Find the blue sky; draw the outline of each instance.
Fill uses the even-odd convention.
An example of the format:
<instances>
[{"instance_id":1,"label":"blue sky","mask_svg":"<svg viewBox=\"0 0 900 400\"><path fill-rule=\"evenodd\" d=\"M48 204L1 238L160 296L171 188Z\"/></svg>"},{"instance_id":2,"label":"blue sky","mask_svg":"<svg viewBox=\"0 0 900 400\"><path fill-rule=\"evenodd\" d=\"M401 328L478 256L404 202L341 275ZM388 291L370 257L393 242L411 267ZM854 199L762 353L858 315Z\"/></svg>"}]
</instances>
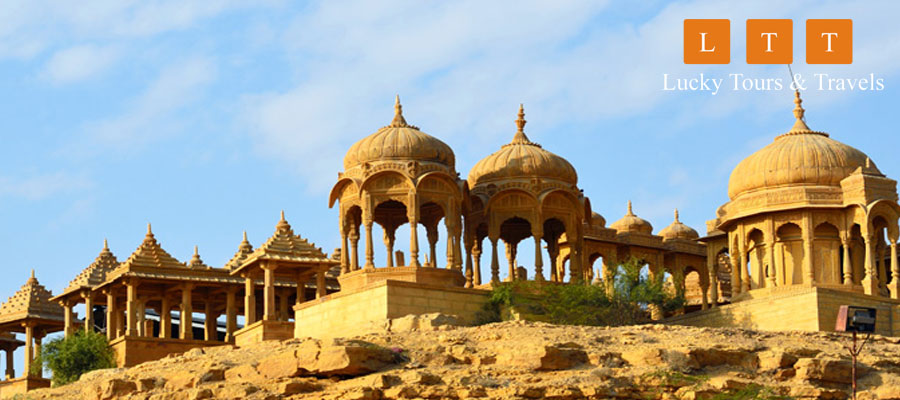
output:
<instances>
[{"instance_id":1,"label":"blue sky","mask_svg":"<svg viewBox=\"0 0 900 400\"><path fill-rule=\"evenodd\" d=\"M473 164L511 139L518 103L525 103L528 136L568 160L578 169L580 186L609 224L624 214L626 201L658 231L670 223L676 206L683 221L705 234L705 223L727 199L727 179L735 164L792 126L792 94L788 91L721 91L717 94L662 91L662 76L693 77L702 72L722 79L735 72L758 78L789 77L785 66L748 66L744 61L744 25L747 18L793 18L795 73L864 79L871 73L884 80L883 91L805 91L808 125L867 153L890 178L900 176L895 127L900 61L900 30L894 20L900 7L891 1L767 2L697 1L604 2L474 1L442 2L390 1L267 2L219 1L108 1L89 3L5 2L0 8L0 243L5 263L0 293L13 294L35 268L39 280L55 293L95 258L105 237L119 259L124 259L140 244L149 221L162 245L179 260L188 260L195 244L206 263L220 267L236 250L245 229L254 245L270 236L282 208L297 232L329 251L339 245L336 210L327 208L327 193L341 169L347 147L391 121L394 95L400 93L407 120L452 146L463 178ZM682 23L685 18L731 18L732 63L723 67L682 64ZM804 22L808 18L852 18L854 22L854 64L838 66L805 65ZM526 264L532 251L519 249Z\"/></svg>"}]
</instances>

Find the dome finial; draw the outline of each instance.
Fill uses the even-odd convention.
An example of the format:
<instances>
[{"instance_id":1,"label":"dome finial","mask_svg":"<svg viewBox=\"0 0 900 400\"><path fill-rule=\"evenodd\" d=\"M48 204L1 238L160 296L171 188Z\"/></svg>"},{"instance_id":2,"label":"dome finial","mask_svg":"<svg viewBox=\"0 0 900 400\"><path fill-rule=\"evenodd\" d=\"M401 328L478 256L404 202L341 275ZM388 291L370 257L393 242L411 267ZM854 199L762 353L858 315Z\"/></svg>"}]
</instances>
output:
<instances>
[{"instance_id":1,"label":"dome finial","mask_svg":"<svg viewBox=\"0 0 900 400\"><path fill-rule=\"evenodd\" d=\"M632 216L634 215L632 209L632 204L631 200L628 200L627 203L627 211L626 215Z\"/></svg>"},{"instance_id":2,"label":"dome finial","mask_svg":"<svg viewBox=\"0 0 900 400\"><path fill-rule=\"evenodd\" d=\"M246 242L247 241L248 241L247 233L245 229L243 232L243 238L242 240Z\"/></svg>"},{"instance_id":3,"label":"dome finial","mask_svg":"<svg viewBox=\"0 0 900 400\"><path fill-rule=\"evenodd\" d=\"M392 121L390 126L395 127L404 127L408 125L404 118L402 114L402 106L399 97L398 93L395 98L395 115Z\"/></svg>"},{"instance_id":4,"label":"dome finial","mask_svg":"<svg viewBox=\"0 0 900 400\"><path fill-rule=\"evenodd\" d=\"M148 236L152 236L153 235L152 230L151 223L148 222L147 227L147 234Z\"/></svg>"},{"instance_id":5,"label":"dome finial","mask_svg":"<svg viewBox=\"0 0 900 400\"><path fill-rule=\"evenodd\" d=\"M517 126L517 131L511 143L512 144L532 144L524 132L524 127L527 122L524 118L525 115L524 110L524 106L520 102L520 106L517 120L515 121Z\"/></svg>"},{"instance_id":6,"label":"dome finial","mask_svg":"<svg viewBox=\"0 0 900 400\"><path fill-rule=\"evenodd\" d=\"M680 223L679 218L679 212L677 208L675 208L674 213L674 221Z\"/></svg>"},{"instance_id":7,"label":"dome finial","mask_svg":"<svg viewBox=\"0 0 900 400\"><path fill-rule=\"evenodd\" d=\"M795 107L793 111L796 121L790 132L811 131L805 122L805 111L801 105L802 101L799 90L795 90L795 100L794 98Z\"/></svg>"},{"instance_id":8,"label":"dome finial","mask_svg":"<svg viewBox=\"0 0 900 400\"><path fill-rule=\"evenodd\" d=\"M106 238L104 238L103 245L103 249L104 251L108 251L109 250L108 246L108 242Z\"/></svg>"}]
</instances>

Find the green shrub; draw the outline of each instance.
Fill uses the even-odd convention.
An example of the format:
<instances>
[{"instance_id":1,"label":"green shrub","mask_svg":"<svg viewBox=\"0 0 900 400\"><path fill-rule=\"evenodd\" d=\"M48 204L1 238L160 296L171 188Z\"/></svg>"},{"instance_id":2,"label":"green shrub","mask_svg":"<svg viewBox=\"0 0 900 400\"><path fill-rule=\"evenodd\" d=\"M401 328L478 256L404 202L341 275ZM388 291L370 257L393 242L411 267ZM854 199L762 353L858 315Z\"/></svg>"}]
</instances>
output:
<instances>
[{"instance_id":1,"label":"green shrub","mask_svg":"<svg viewBox=\"0 0 900 400\"><path fill-rule=\"evenodd\" d=\"M104 335L98 333L79 330L67 338L59 337L53 339L42 346L42 350L35 365L36 369L43 366L52 372L52 382L54 386L63 385L78 380L82 374L97 369L116 367L114 350L109 346L107 339Z\"/></svg>"},{"instance_id":2,"label":"green shrub","mask_svg":"<svg viewBox=\"0 0 900 400\"><path fill-rule=\"evenodd\" d=\"M610 326L631 325L650 321L649 309L654 306L666 313L682 308L685 302L684 297L665 289L662 275L653 278L641 273L641 264L635 260L630 260L619 266L612 283L612 293L608 293L604 282L599 285L575 284L557 284L528 281L515 281L500 284L493 288L489 300L476 315L476 324L482 324L501 321L504 317L501 312L505 308L513 308L522 313L535 315L551 323L573 325Z\"/></svg>"}]
</instances>

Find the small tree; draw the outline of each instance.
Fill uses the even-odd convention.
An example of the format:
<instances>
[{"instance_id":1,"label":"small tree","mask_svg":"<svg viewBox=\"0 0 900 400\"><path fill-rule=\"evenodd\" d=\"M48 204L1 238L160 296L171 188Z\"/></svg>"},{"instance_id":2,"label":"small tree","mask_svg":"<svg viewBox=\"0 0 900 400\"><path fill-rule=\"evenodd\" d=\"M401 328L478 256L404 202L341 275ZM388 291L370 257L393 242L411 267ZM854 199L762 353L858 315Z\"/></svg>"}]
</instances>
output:
<instances>
[{"instance_id":1,"label":"small tree","mask_svg":"<svg viewBox=\"0 0 900 400\"><path fill-rule=\"evenodd\" d=\"M657 275L652 278L647 274L642 273L642 264L633 258L618 267L611 286L611 292L607 292L607 282L602 282L598 285L576 284L556 284L515 281L499 285L493 288L490 299L476 316L476 324L497 322L503 319L501 308L512 307L552 323L572 325L612 326L629 325L650 322L650 309L654 307L664 313L680 309L685 303L684 297L666 289L662 276Z\"/></svg>"},{"instance_id":2,"label":"small tree","mask_svg":"<svg viewBox=\"0 0 900 400\"><path fill-rule=\"evenodd\" d=\"M80 330L66 338L60 337L52 339L43 346L41 353L38 357L37 369L42 365L52 372L52 382L54 386L60 386L78 380L82 374L96 369L111 368L115 367L115 352L109 345L106 336L98 333Z\"/></svg>"}]
</instances>

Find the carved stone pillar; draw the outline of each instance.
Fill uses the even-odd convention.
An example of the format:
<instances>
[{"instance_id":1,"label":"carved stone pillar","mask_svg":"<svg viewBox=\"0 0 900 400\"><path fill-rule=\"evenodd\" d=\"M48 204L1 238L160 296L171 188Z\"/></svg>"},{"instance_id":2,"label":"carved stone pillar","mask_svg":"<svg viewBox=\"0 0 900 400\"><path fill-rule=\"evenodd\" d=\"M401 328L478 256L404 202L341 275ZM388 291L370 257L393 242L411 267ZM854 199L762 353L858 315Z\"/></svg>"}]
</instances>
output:
<instances>
[{"instance_id":1,"label":"carved stone pillar","mask_svg":"<svg viewBox=\"0 0 900 400\"><path fill-rule=\"evenodd\" d=\"M482 247L483 239L476 239L473 244L471 255L472 255L473 269L473 279L474 285L481 285L482 283L481 265Z\"/></svg>"},{"instance_id":2,"label":"carved stone pillar","mask_svg":"<svg viewBox=\"0 0 900 400\"><path fill-rule=\"evenodd\" d=\"M15 379L14 358L14 348L9 348L5 350L6 356L6 380Z\"/></svg>"},{"instance_id":3,"label":"carved stone pillar","mask_svg":"<svg viewBox=\"0 0 900 400\"><path fill-rule=\"evenodd\" d=\"M891 280L889 287L891 298L896 299L900 298L900 264L898 264L897 239L892 237L890 241L891 275Z\"/></svg>"},{"instance_id":4,"label":"carved stone pillar","mask_svg":"<svg viewBox=\"0 0 900 400\"><path fill-rule=\"evenodd\" d=\"M244 315L245 319L245 327L257 321L256 314L256 307L255 284L251 274L247 274L245 278Z\"/></svg>"},{"instance_id":5,"label":"carved stone pillar","mask_svg":"<svg viewBox=\"0 0 900 400\"><path fill-rule=\"evenodd\" d=\"M107 337L110 341L116 338L115 319L116 319L117 311L115 305L115 301L114 290L111 288L106 289L107 304L106 323Z\"/></svg>"},{"instance_id":6,"label":"carved stone pillar","mask_svg":"<svg viewBox=\"0 0 900 400\"><path fill-rule=\"evenodd\" d=\"M751 288L751 284L749 274L748 256L745 245L742 244L740 248L739 261L739 269L741 277L741 293L748 293Z\"/></svg>"},{"instance_id":7,"label":"carved stone pillar","mask_svg":"<svg viewBox=\"0 0 900 400\"><path fill-rule=\"evenodd\" d=\"M850 237L842 237L843 259L843 285L853 285L853 268L851 259L850 248Z\"/></svg>"},{"instance_id":8,"label":"carved stone pillar","mask_svg":"<svg viewBox=\"0 0 900 400\"><path fill-rule=\"evenodd\" d=\"M497 247L497 238L491 238L492 251L491 268L491 284L494 285L500 283L499 276L499 263Z\"/></svg>"},{"instance_id":9,"label":"carved stone pillar","mask_svg":"<svg viewBox=\"0 0 900 400\"><path fill-rule=\"evenodd\" d=\"M189 283L185 283L182 287L181 312L180 313L180 327L181 339L186 340L193 340L193 325L192 327L193 320L192 316L193 312L192 303L192 293L193 285Z\"/></svg>"},{"instance_id":10,"label":"carved stone pillar","mask_svg":"<svg viewBox=\"0 0 900 400\"><path fill-rule=\"evenodd\" d=\"M387 252L386 267L394 267L393 252L394 243L395 239L395 228L393 227L383 226L383 241Z\"/></svg>"},{"instance_id":11,"label":"carved stone pillar","mask_svg":"<svg viewBox=\"0 0 900 400\"><path fill-rule=\"evenodd\" d=\"M535 248L535 281L544 281L543 270L543 264L541 246L541 234L539 233L534 234Z\"/></svg>"},{"instance_id":12,"label":"carved stone pillar","mask_svg":"<svg viewBox=\"0 0 900 400\"><path fill-rule=\"evenodd\" d=\"M865 294L870 295L879 295L879 282L878 278L875 274L874 259L874 239L873 235L869 234L864 236L865 248L865 262L864 266L865 272L865 276L862 281L862 284Z\"/></svg>"},{"instance_id":13,"label":"carved stone pillar","mask_svg":"<svg viewBox=\"0 0 900 400\"><path fill-rule=\"evenodd\" d=\"M717 272L718 262L717 258L718 254L714 250L713 245L708 245L707 262L707 267L709 279L709 297L712 307L717 307L718 303L718 281Z\"/></svg>"},{"instance_id":14,"label":"carved stone pillar","mask_svg":"<svg viewBox=\"0 0 900 400\"><path fill-rule=\"evenodd\" d=\"M137 331L137 282L130 280L125 282L126 288L126 327L125 336L136 336L138 332Z\"/></svg>"},{"instance_id":15,"label":"carved stone pillar","mask_svg":"<svg viewBox=\"0 0 900 400\"><path fill-rule=\"evenodd\" d=\"M166 293L163 293L163 296L161 300L160 317L160 327L159 338L171 338L171 302L169 298Z\"/></svg>"},{"instance_id":16,"label":"carved stone pillar","mask_svg":"<svg viewBox=\"0 0 900 400\"><path fill-rule=\"evenodd\" d=\"M364 221L364 225L366 233L366 262L364 266L365 269L374 269L374 253L373 234L372 230L373 226L373 222L371 219L367 219Z\"/></svg>"},{"instance_id":17,"label":"carved stone pillar","mask_svg":"<svg viewBox=\"0 0 900 400\"><path fill-rule=\"evenodd\" d=\"M64 300L60 302L63 307L64 311L64 336L68 338L74 333L74 326L73 319L72 306L71 302L67 300Z\"/></svg>"},{"instance_id":18,"label":"carved stone pillar","mask_svg":"<svg viewBox=\"0 0 900 400\"><path fill-rule=\"evenodd\" d=\"M351 271L355 271L359 269L358 258L358 253L359 231L358 226L352 221L349 234L350 250L349 268Z\"/></svg>"},{"instance_id":19,"label":"carved stone pillar","mask_svg":"<svg viewBox=\"0 0 900 400\"><path fill-rule=\"evenodd\" d=\"M24 369L23 376L31 376L31 366L34 359L34 351L33 347L34 335L34 328L32 324L28 323L24 324L25 332L25 341L24 362L23 367Z\"/></svg>"},{"instance_id":20,"label":"carved stone pillar","mask_svg":"<svg viewBox=\"0 0 900 400\"><path fill-rule=\"evenodd\" d=\"M350 272L350 267L348 251L348 234L342 220L341 230L340 235L341 233L341 273L342 275Z\"/></svg>"},{"instance_id":21,"label":"carved stone pillar","mask_svg":"<svg viewBox=\"0 0 900 400\"><path fill-rule=\"evenodd\" d=\"M732 279L731 283L732 287L732 298L741 293L741 272L740 264L739 249L733 249L730 253L730 257L732 266L731 271L732 275Z\"/></svg>"},{"instance_id":22,"label":"carved stone pillar","mask_svg":"<svg viewBox=\"0 0 900 400\"><path fill-rule=\"evenodd\" d=\"M273 321L277 320L275 297L275 277L274 273L277 268L277 263L270 261L267 261L261 264L261 266L264 272L264 299L263 307L264 311L263 315L263 319L269 321Z\"/></svg>"},{"instance_id":23,"label":"carved stone pillar","mask_svg":"<svg viewBox=\"0 0 900 400\"><path fill-rule=\"evenodd\" d=\"M84 327L87 332L93 332L95 324L93 312L93 294L89 290L82 293L82 298L84 299L85 307L85 320Z\"/></svg>"},{"instance_id":24,"label":"carved stone pillar","mask_svg":"<svg viewBox=\"0 0 900 400\"><path fill-rule=\"evenodd\" d=\"M225 342L233 342L234 338L234 333L237 328L237 316L236 295L237 289L233 287L229 287L225 289L226 299L226 327Z\"/></svg>"},{"instance_id":25,"label":"carved stone pillar","mask_svg":"<svg viewBox=\"0 0 900 400\"><path fill-rule=\"evenodd\" d=\"M419 249L418 240L418 235L417 231L418 219L417 211L413 209L413 212L409 213L409 222L411 231L410 234L410 266L419 267L420 265L418 258Z\"/></svg>"}]
</instances>

